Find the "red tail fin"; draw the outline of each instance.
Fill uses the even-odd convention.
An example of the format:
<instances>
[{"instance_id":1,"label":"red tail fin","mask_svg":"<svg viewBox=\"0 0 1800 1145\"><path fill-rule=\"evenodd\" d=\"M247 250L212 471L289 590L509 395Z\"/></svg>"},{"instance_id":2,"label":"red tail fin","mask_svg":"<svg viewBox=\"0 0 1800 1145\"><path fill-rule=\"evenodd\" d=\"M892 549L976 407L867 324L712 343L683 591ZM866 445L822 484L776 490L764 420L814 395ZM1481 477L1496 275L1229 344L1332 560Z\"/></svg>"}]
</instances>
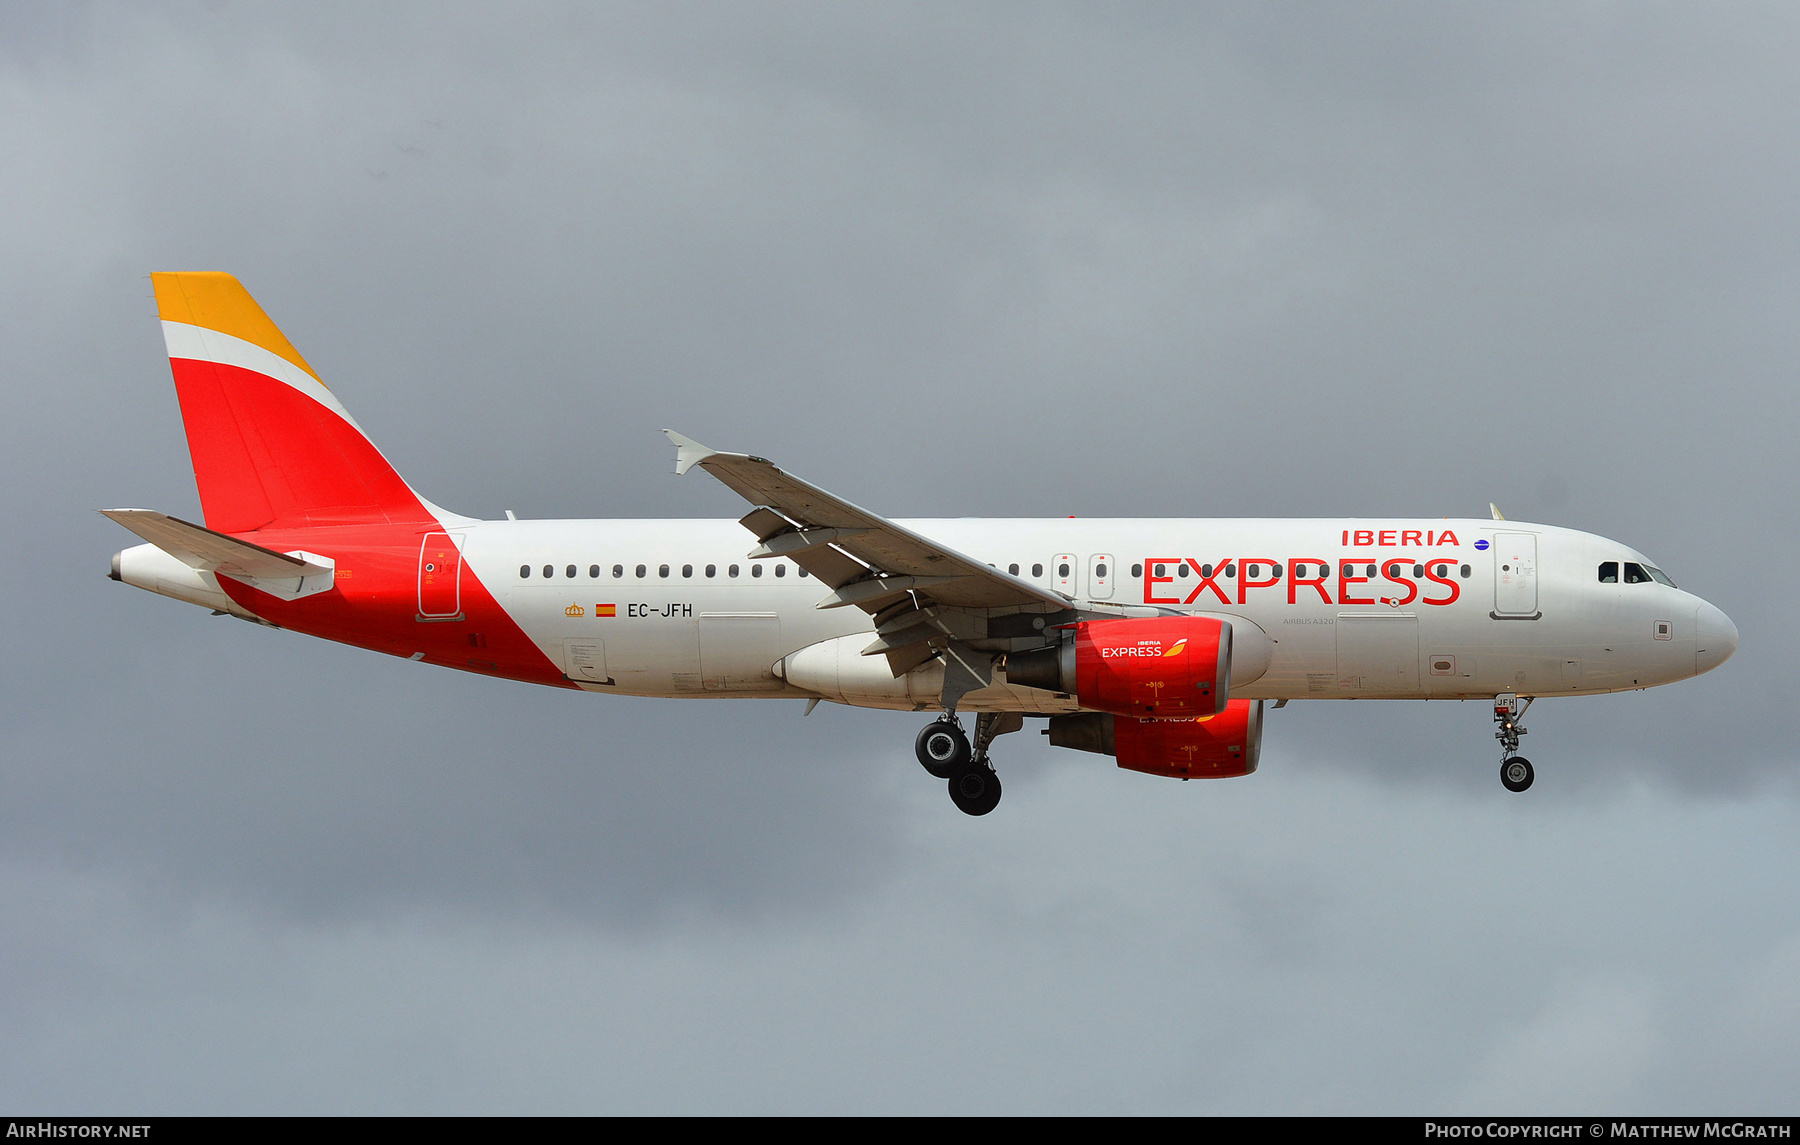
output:
<instances>
[{"instance_id":1,"label":"red tail fin","mask_svg":"<svg viewBox=\"0 0 1800 1145\"><path fill-rule=\"evenodd\" d=\"M152 277L207 527L237 534L261 528L380 522L436 527L435 517L374 446L297 351L234 277L221 273L155 273Z\"/></svg>"}]
</instances>

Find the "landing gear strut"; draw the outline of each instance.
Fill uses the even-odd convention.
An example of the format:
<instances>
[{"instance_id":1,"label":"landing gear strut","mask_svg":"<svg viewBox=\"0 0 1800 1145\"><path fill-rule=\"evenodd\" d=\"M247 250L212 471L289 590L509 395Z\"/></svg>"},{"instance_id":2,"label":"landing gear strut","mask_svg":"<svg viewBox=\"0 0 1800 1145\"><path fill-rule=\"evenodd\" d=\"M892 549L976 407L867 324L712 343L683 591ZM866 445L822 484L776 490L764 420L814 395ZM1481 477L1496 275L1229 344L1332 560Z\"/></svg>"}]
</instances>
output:
<instances>
[{"instance_id":1,"label":"landing gear strut","mask_svg":"<svg viewBox=\"0 0 1800 1145\"><path fill-rule=\"evenodd\" d=\"M1533 784L1534 770L1530 761L1518 753L1520 737L1528 732L1522 725L1523 717L1533 701L1533 697L1521 698L1511 692L1495 696L1494 718L1499 728L1495 734L1502 746L1501 782L1506 789L1516 793L1525 791Z\"/></svg>"},{"instance_id":2,"label":"landing gear strut","mask_svg":"<svg viewBox=\"0 0 1800 1145\"><path fill-rule=\"evenodd\" d=\"M975 739L972 746L956 716L948 713L921 730L915 742L916 754L922 766L935 777L946 780L951 801L966 814L978 816L991 812L1001 799L1002 787L986 751L994 738L1023 727L1023 716L1018 713L984 713L977 715Z\"/></svg>"}]
</instances>

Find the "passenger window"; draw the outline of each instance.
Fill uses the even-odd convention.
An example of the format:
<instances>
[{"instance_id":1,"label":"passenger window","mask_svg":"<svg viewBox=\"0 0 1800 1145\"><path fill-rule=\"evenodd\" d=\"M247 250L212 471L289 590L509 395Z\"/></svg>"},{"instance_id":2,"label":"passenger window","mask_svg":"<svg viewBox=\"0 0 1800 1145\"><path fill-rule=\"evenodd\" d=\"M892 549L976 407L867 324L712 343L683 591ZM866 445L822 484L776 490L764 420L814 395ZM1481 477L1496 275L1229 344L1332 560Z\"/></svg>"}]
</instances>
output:
<instances>
[{"instance_id":1,"label":"passenger window","mask_svg":"<svg viewBox=\"0 0 1800 1145\"><path fill-rule=\"evenodd\" d=\"M710 579L716 576L716 565L708 564L705 568L705 576Z\"/></svg>"},{"instance_id":2,"label":"passenger window","mask_svg":"<svg viewBox=\"0 0 1800 1145\"><path fill-rule=\"evenodd\" d=\"M646 565L640 564L635 567L635 576L640 579L646 578L647 573Z\"/></svg>"},{"instance_id":3,"label":"passenger window","mask_svg":"<svg viewBox=\"0 0 1800 1145\"><path fill-rule=\"evenodd\" d=\"M1438 564L1435 570L1435 574L1439 577L1443 577L1447 571L1447 566L1443 564Z\"/></svg>"},{"instance_id":4,"label":"passenger window","mask_svg":"<svg viewBox=\"0 0 1800 1145\"><path fill-rule=\"evenodd\" d=\"M1236 571L1235 566L1229 563L1224 566L1224 575L1228 578L1234 578Z\"/></svg>"},{"instance_id":5,"label":"passenger window","mask_svg":"<svg viewBox=\"0 0 1800 1145\"><path fill-rule=\"evenodd\" d=\"M691 578L693 574L693 566L690 564L684 564L682 567L682 576L685 578Z\"/></svg>"},{"instance_id":6,"label":"passenger window","mask_svg":"<svg viewBox=\"0 0 1800 1145\"><path fill-rule=\"evenodd\" d=\"M751 567L751 574L753 578L760 578L763 574L763 566L760 564L753 564Z\"/></svg>"},{"instance_id":7,"label":"passenger window","mask_svg":"<svg viewBox=\"0 0 1800 1145\"><path fill-rule=\"evenodd\" d=\"M589 572L590 579L595 579L599 578L601 570L598 564L590 565Z\"/></svg>"},{"instance_id":8,"label":"passenger window","mask_svg":"<svg viewBox=\"0 0 1800 1145\"><path fill-rule=\"evenodd\" d=\"M1365 575L1372 578L1376 575L1376 566L1373 564L1368 564Z\"/></svg>"},{"instance_id":9,"label":"passenger window","mask_svg":"<svg viewBox=\"0 0 1800 1145\"><path fill-rule=\"evenodd\" d=\"M1413 565L1413 576L1416 578L1424 575L1423 565L1417 564Z\"/></svg>"},{"instance_id":10,"label":"passenger window","mask_svg":"<svg viewBox=\"0 0 1800 1145\"><path fill-rule=\"evenodd\" d=\"M550 565L545 565L542 569L542 574L544 578L548 579L553 577L554 573L554 568Z\"/></svg>"},{"instance_id":11,"label":"passenger window","mask_svg":"<svg viewBox=\"0 0 1800 1145\"><path fill-rule=\"evenodd\" d=\"M1011 563L1008 567L1009 575L1017 576L1020 570L1020 566L1016 563Z\"/></svg>"},{"instance_id":12,"label":"passenger window","mask_svg":"<svg viewBox=\"0 0 1800 1145\"><path fill-rule=\"evenodd\" d=\"M1601 563L1598 568L1598 579L1599 583L1613 584L1618 583L1619 575L1619 562L1611 561Z\"/></svg>"},{"instance_id":13,"label":"passenger window","mask_svg":"<svg viewBox=\"0 0 1800 1145\"><path fill-rule=\"evenodd\" d=\"M1065 562L1058 565L1058 578L1068 578L1070 575L1070 566Z\"/></svg>"},{"instance_id":14,"label":"passenger window","mask_svg":"<svg viewBox=\"0 0 1800 1145\"><path fill-rule=\"evenodd\" d=\"M522 565L519 571L520 579L528 579L530 575L530 565Z\"/></svg>"},{"instance_id":15,"label":"passenger window","mask_svg":"<svg viewBox=\"0 0 1800 1145\"><path fill-rule=\"evenodd\" d=\"M1254 563L1247 566L1246 575L1251 578L1257 578L1260 574L1260 565Z\"/></svg>"},{"instance_id":16,"label":"passenger window","mask_svg":"<svg viewBox=\"0 0 1800 1145\"><path fill-rule=\"evenodd\" d=\"M727 575L731 578L736 578L739 574L739 565L733 564L728 566Z\"/></svg>"},{"instance_id":17,"label":"passenger window","mask_svg":"<svg viewBox=\"0 0 1800 1145\"><path fill-rule=\"evenodd\" d=\"M566 567L565 574L566 578L573 579L577 576L577 567L571 564Z\"/></svg>"},{"instance_id":18,"label":"passenger window","mask_svg":"<svg viewBox=\"0 0 1800 1145\"><path fill-rule=\"evenodd\" d=\"M1177 566L1177 577L1185 579L1189 574L1189 566L1184 562Z\"/></svg>"},{"instance_id":19,"label":"passenger window","mask_svg":"<svg viewBox=\"0 0 1800 1145\"><path fill-rule=\"evenodd\" d=\"M1471 575L1471 566L1467 564L1460 565L1459 576L1465 579Z\"/></svg>"},{"instance_id":20,"label":"passenger window","mask_svg":"<svg viewBox=\"0 0 1800 1145\"><path fill-rule=\"evenodd\" d=\"M1098 578L1105 578L1108 574L1107 565L1102 561L1095 566L1095 573Z\"/></svg>"},{"instance_id":21,"label":"passenger window","mask_svg":"<svg viewBox=\"0 0 1800 1145\"><path fill-rule=\"evenodd\" d=\"M1158 578L1165 578L1166 565L1159 563L1153 566L1153 575Z\"/></svg>"},{"instance_id":22,"label":"passenger window","mask_svg":"<svg viewBox=\"0 0 1800 1145\"><path fill-rule=\"evenodd\" d=\"M1141 563L1134 563L1131 567L1131 575L1134 579L1142 577L1142 567Z\"/></svg>"},{"instance_id":23,"label":"passenger window","mask_svg":"<svg viewBox=\"0 0 1800 1145\"><path fill-rule=\"evenodd\" d=\"M798 575L799 577L804 578L810 576L810 573L803 567L796 566Z\"/></svg>"},{"instance_id":24,"label":"passenger window","mask_svg":"<svg viewBox=\"0 0 1800 1145\"><path fill-rule=\"evenodd\" d=\"M1034 577L1041 577L1043 574L1043 567L1041 563L1034 563L1031 568L1031 575Z\"/></svg>"},{"instance_id":25,"label":"passenger window","mask_svg":"<svg viewBox=\"0 0 1800 1145\"><path fill-rule=\"evenodd\" d=\"M785 564L777 563L775 567L775 577L785 577L787 567Z\"/></svg>"},{"instance_id":26,"label":"passenger window","mask_svg":"<svg viewBox=\"0 0 1800 1145\"><path fill-rule=\"evenodd\" d=\"M624 567L619 564L615 564L612 569L612 576L616 579L622 578L624 574Z\"/></svg>"},{"instance_id":27,"label":"passenger window","mask_svg":"<svg viewBox=\"0 0 1800 1145\"><path fill-rule=\"evenodd\" d=\"M1624 571L1624 582L1628 584L1651 583L1651 578L1641 565L1633 562L1626 562L1623 567Z\"/></svg>"},{"instance_id":28,"label":"passenger window","mask_svg":"<svg viewBox=\"0 0 1800 1145\"><path fill-rule=\"evenodd\" d=\"M1355 576L1354 566L1350 564L1343 564L1341 572L1342 577L1347 579Z\"/></svg>"},{"instance_id":29,"label":"passenger window","mask_svg":"<svg viewBox=\"0 0 1800 1145\"><path fill-rule=\"evenodd\" d=\"M666 564L661 564L658 571L661 578L667 578L670 574L670 566Z\"/></svg>"},{"instance_id":30,"label":"passenger window","mask_svg":"<svg viewBox=\"0 0 1800 1145\"><path fill-rule=\"evenodd\" d=\"M1203 578L1211 578L1213 575L1214 566L1209 563L1201 565L1201 574Z\"/></svg>"}]
</instances>

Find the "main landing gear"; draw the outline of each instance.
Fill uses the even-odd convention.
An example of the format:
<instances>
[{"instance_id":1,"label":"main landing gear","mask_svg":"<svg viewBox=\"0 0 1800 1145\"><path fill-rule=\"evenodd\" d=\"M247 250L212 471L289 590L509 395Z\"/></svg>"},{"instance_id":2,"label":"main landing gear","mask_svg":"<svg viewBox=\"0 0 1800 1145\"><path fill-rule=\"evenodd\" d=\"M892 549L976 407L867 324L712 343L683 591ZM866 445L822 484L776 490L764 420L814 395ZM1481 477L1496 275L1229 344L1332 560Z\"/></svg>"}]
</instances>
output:
<instances>
[{"instance_id":1,"label":"main landing gear","mask_svg":"<svg viewBox=\"0 0 1800 1145\"><path fill-rule=\"evenodd\" d=\"M923 728L915 740L915 749L918 760L927 772L937 779L946 780L958 770L966 766L972 755L970 744L960 725L953 717L945 716Z\"/></svg>"},{"instance_id":2,"label":"main landing gear","mask_svg":"<svg viewBox=\"0 0 1800 1145\"><path fill-rule=\"evenodd\" d=\"M977 715L975 741L971 744L959 720L952 714L947 714L923 728L914 742L919 763L935 778L946 780L950 797L959 810L973 816L985 815L996 807L1002 795L1001 783L989 759L987 749L994 737L1023 727L1023 716L1018 713L983 713Z\"/></svg>"},{"instance_id":3,"label":"main landing gear","mask_svg":"<svg viewBox=\"0 0 1800 1145\"><path fill-rule=\"evenodd\" d=\"M1499 728L1494 735L1504 748L1500 774L1503 786L1509 791L1517 793L1527 790L1534 781L1534 770L1530 761L1518 753L1520 737L1528 732L1522 725L1523 718L1534 698L1530 697L1521 698L1511 692L1495 696L1494 718Z\"/></svg>"}]
</instances>

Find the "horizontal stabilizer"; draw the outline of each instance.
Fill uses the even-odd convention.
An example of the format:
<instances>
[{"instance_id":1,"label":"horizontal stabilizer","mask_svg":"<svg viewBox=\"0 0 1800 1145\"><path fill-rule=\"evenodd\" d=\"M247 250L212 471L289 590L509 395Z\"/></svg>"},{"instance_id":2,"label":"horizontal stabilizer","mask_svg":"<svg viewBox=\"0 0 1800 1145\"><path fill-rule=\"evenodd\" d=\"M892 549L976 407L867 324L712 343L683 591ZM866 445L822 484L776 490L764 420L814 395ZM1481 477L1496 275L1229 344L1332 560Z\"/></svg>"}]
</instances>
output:
<instances>
[{"instance_id":1,"label":"horizontal stabilizer","mask_svg":"<svg viewBox=\"0 0 1800 1145\"><path fill-rule=\"evenodd\" d=\"M105 515L190 567L199 570L258 580L290 580L333 573L333 566L317 564L303 558L274 551L156 511L126 508L100 511Z\"/></svg>"}]
</instances>

